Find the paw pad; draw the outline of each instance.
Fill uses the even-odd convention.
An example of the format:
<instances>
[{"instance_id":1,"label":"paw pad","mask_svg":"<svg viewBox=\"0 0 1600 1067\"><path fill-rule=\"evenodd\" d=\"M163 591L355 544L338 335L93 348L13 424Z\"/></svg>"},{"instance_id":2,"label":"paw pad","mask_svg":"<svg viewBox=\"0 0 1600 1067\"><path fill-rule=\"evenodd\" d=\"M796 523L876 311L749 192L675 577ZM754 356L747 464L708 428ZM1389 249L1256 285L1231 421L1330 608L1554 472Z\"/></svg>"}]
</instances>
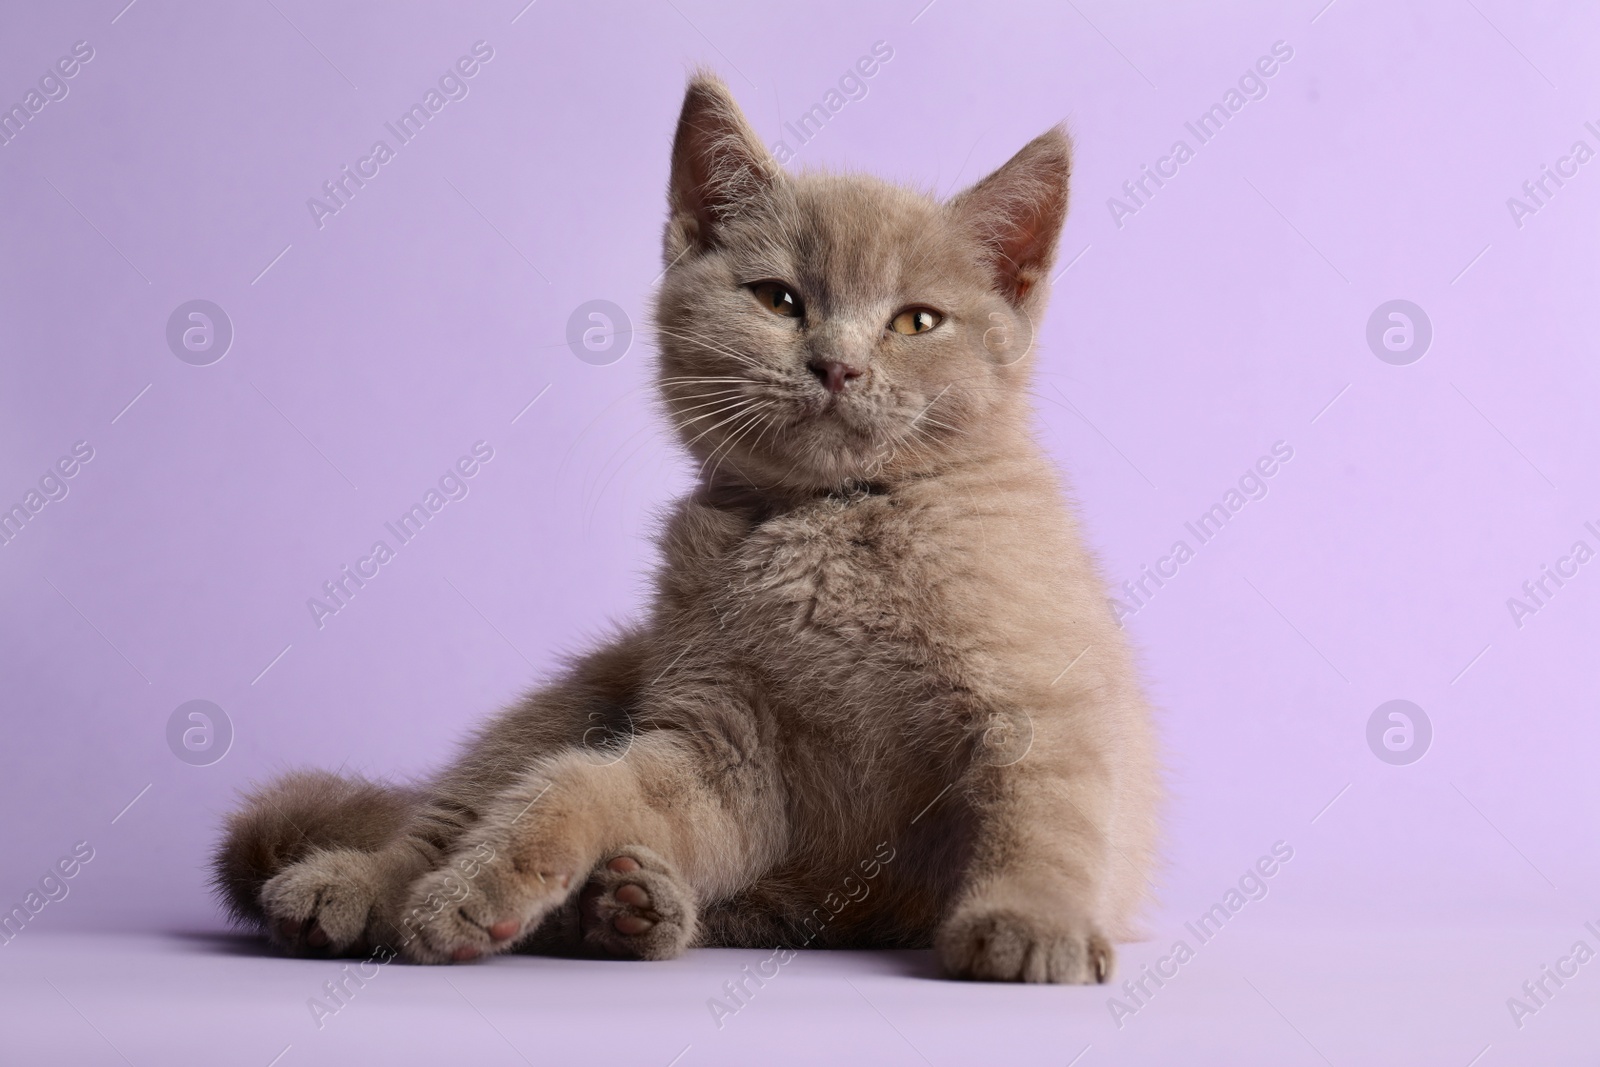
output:
<instances>
[{"instance_id":1,"label":"paw pad","mask_svg":"<svg viewBox=\"0 0 1600 1067\"><path fill-rule=\"evenodd\" d=\"M585 944L608 955L636 959L666 959L680 954L694 933L695 911L691 891L661 857L643 847L633 847L609 858L593 871L579 898L579 923Z\"/></svg>"}]
</instances>

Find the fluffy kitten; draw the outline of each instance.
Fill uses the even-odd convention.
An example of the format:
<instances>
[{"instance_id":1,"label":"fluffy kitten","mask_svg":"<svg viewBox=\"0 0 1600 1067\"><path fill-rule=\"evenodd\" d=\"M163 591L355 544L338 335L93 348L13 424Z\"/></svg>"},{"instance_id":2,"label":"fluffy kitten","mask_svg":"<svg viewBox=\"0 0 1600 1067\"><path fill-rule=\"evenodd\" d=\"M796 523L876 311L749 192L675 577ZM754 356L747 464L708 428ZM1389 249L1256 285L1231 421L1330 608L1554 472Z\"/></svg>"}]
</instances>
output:
<instances>
[{"instance_id":1,"label":"fluffy kitten","mask_svg":"<svg viewBox=\"0 0 1600 1067\"><path fill-rule=\"evenodd\" d=\"M420 962L462 961L519 947L664 959L693 946L931 946L951 977L1070 983L1103 982L1148 883L1159 794L1151 728L1128 651L1050 465L1029 433L1032 344L1068 199L1069 142L1058 128L1039 136L996 172L947 203L866 177L786 174L771 159L721 82L701 74L689 84L673 149L658 324L660 401L701 470L698 487L667 518L649 616L483 727L455 764L419 789L300 772L254 792L230 819L213 869L230 910L289 950L324 954L392 950Z\"/></svg>"}]
</instances>

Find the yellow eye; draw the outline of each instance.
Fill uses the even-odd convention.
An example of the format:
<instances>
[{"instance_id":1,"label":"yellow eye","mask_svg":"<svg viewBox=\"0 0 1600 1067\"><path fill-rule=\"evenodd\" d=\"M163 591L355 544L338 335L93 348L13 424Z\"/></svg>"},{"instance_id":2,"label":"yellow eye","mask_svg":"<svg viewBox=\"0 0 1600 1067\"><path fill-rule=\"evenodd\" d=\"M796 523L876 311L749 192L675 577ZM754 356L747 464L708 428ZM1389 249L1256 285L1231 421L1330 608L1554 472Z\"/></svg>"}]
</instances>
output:
<instances>
[{"instance_id":1,"label":"yellow eye","mask_svg":"<svg viewBox=\"0 0 1600 1067\"><path fill-rule=\"evenodd\" d=\"M802 314L803 308L797 297L784 284L777 282L763 282L750 287L762 307L780 316L795 318Z\"/></svg>"},{"instance_id":2,"label":"yellow eye","mask_svg":"<svg viewBox=\"0 0 1600 1067\"><path fill-rule=\"evenodd\" d=\"M898 333L908 335L918 334L928 332L938 325L943 320L938 313L926 308L912 308L900 312L892 321L891 326Z\"/></svg>"}]
</instances>

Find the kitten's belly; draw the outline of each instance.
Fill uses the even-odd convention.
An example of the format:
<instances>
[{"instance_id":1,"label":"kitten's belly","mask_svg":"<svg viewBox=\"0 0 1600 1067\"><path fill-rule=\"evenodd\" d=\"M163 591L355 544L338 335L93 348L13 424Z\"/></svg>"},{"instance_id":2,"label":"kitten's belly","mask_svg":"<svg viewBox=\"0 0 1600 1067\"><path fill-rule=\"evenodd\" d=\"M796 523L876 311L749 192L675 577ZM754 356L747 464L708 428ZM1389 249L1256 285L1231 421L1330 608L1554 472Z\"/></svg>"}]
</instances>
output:
<instances>
[{"instance_id":1,"label":"kitten's belly","mask_svg":"<svg viewBox=\"0 0 1600 1067\"><path fill-rule=\"evenodd\" d=\"M959 870L966 839L960 804L952 794L975 731L971 703L956 695L976 647L972 621L949 608L966 577L950 551L959 538L904 515L904 507L875 497L842 505L826 505L758 527L729 553L702 592L716 651L731 675L754 676L762 699L751 713L772 719L760 735L772 739L774 768L784 781L794 863L775 874L812 904L836 889L863 860L884 849L897 856L865 900L851 903L834 924L851 937L905 944L925 935L949 891L948 872Z\"/></svg>"}]
</instances>

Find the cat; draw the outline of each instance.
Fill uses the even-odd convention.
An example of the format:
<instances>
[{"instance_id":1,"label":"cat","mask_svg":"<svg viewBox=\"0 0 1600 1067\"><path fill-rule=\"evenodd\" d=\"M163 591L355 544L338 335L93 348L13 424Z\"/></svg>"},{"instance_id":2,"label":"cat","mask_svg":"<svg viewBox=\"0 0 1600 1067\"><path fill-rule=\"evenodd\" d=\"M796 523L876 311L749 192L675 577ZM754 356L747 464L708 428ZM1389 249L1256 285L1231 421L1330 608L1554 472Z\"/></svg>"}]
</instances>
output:
<instances>
[{"instance_id":1,"label":"cat","mask_svg":"<svg viewBox=\"0 0 1600 1067\"><path fill-rule=\"evenodd\" d=\"M673 144L657 321L659 400L698 469L696 488L666 518L649 614L482 727L456 762L424 785L405 788L318 772L295 772L250 793L229 819L213 862L214 883L230 912L290 952L327 956L385 949L421 963L462 962L513 949L665 960L691 947L931 947L949 977L1028 982L1105 983L1117 941L1131 937L1155 864L1160 784L1151 717L1095 564L1082 544L1056 472L1031 435L1033 341L1068 204L1071 145L1059 126L1037 137L995 172L946 202L865 176L786 172L774 162L723 83L704 71L691 76Z\"/></svg>"}]
</instances>

